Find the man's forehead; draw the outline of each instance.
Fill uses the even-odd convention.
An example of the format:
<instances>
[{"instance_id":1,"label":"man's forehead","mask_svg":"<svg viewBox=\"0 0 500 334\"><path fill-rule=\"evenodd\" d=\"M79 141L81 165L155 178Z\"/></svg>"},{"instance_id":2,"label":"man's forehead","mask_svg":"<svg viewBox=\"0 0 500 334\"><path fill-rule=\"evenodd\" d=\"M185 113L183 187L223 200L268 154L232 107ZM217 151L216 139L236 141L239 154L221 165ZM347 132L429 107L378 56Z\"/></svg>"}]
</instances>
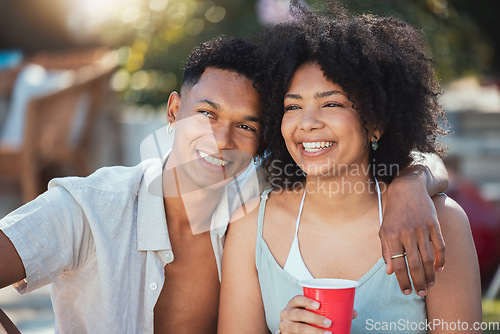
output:
<instances>
[{"instance_id":1,"label":"man's forehead","mask_svg":"<svg viewBox=\"0 0 500 334\"><path fill-rule=\"evenodd\" d=\"M184 95L189 95L189 98L195 100L192 102L207 100L215 101L217 103L222 104L225 102L231 102L240 101L240 103L248 102L252 103L260 98L259 94L253 85L252 81L243 75L233 71L215 68L207 68L196 84L192 87L185 91Z\"/></svg>"},{"instance_id":2,"label":"man's forehead","mask_svg":"<svg viewBox=\"0 0 500 334\"><path fill-rule=\"evenodd\" d=\"M237 80L243 81L252 84L252 81L245 75L241 73L234 70L217 68L218 67L207 67L196 84L200 84L200 82L211 80L217 80L221 78L231 78Z\"/></svg>"}]
</instances>

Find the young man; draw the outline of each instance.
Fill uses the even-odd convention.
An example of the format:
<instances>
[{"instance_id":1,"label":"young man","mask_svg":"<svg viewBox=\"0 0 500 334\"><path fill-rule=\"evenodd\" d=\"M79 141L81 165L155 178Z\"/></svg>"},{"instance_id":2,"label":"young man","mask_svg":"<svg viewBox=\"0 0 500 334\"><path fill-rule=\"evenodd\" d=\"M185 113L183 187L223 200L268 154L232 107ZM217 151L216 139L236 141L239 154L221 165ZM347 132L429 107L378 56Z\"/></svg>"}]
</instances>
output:
<instances>
[{"instance_id":1,"label":"young man","mask_svg":"<svg viewBox=\"0 0 500 334\"><path fill-rule=\"evenodd\" d=\"M187 61L180 95L172 92L168 102L168 133L175 131L172 150L162 164L156 160L148 160L135 167L110 167L101 169L86 178L67 178L51 180L48 191L0 221L0 288L14 283L20 293L26 293L51 282L57 331L67 333L89 332L109 333L216 333L220 269L225 230L231 214L242 203L260 191L247 167L260 152L261 114L259 94L254 83L259 70L259 53L254 45L239 39L226 38L208 42L195 49ZM409 255L419 257L417 248L430 250L429 239L437 249L443 246L436 218L430 213L425 217L413 215L412 212L431 212L432 203L426 193L426 185L431 194L442 190L444 181L434 181L431 174L416 167L411 170L388 190L401 203L401 195L410 193L415 201L404 207L388 207L382 235L390 272L394 266L403 288L411 288L404 259L389 259L404 248ZM411 268L415 288L423 288L434 276L433 263L421 266L420 262ZM441 267L444 263L443 252L436 252L436 263ZM434 168L440 176L444 169ZM422 204L430 210L421 210Z\"/></svg>"}]
</instances>

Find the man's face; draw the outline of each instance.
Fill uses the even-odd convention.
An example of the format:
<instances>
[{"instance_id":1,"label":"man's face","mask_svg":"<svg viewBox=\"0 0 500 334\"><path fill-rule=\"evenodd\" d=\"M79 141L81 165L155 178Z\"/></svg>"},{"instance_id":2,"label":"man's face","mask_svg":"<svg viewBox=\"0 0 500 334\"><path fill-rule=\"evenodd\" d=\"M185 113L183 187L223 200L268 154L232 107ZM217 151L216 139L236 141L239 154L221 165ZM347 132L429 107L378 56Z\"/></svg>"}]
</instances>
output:
<instances>
[{"instance_id":1,"label":"man's face","mask_svg":"<svg viewBox=\"0 0 500 334\"><path fill-rule=\"evenodd\" d=\"M197 83L192 87L184 88L181 92L183 97L173 94L169 100L169 121L174 119L175 135L172 153L168 160L173 159L176 165L181 167L184 179L179 180L182 189L182 182L193 183L201 188L208 187L223 181L229 181L243 171L251 161L259 146L261 126L261 107L258 93L252 85L251 81L236 72L209 67L205 71Z\"/></svg>"}]
</instances>

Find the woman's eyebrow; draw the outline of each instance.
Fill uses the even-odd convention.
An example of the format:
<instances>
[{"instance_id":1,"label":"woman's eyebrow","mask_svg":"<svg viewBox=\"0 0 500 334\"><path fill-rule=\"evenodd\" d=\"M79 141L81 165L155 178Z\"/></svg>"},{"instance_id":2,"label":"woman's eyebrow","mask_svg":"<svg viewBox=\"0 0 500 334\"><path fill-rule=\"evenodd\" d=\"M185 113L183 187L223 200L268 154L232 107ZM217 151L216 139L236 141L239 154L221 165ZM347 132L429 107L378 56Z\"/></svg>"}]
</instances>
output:
<instances>
[{"instance_id":1,"label":"woman's eyebrow","mask_svg":"<svg viewBox=\"0 0 500 334\"><path fill-rule=\"evenodd\" d=\"M314 94L314 98L317 99L319 99L327 97L334 95L341 95L346 97L347 96L344 92L337 90L331 90L333 91L318 92ZM292 99L301 100L303 99L301 95L299 94L286 94L285 97L285 99L289 98Z\"/></svg>"},{"instance_id":2,"label":"woman's eyebrow","mask_svg":"<svg viewBox=\"0 0 500 334\"><path fill-rule=\"evenodd\" d=\"M341 91L335 90L331 90L333 91L328 91L315 93L314 97L317 99L328 97L334 95L339 95L346 96L346 94Z\"/></svg>"},{"instance_id":3,"label":"woman's eyebrow","mask_svg":"<svg viewBox=\"0 0 500 334\"><path fill-rule=\"evenodd\" d=\"M302 99L302 96L298 94L286 94L285 97L285 99L288 98L300 100Z\"/></svg>"}]
</instances>

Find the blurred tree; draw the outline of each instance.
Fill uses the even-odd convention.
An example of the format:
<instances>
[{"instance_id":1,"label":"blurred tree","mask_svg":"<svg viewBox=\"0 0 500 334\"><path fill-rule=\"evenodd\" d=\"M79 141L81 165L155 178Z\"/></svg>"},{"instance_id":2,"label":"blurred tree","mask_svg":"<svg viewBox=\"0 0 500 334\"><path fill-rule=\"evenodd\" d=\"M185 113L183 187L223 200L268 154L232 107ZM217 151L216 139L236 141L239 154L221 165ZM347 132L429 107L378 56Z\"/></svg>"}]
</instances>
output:
<instances>
[{"instance_id":1,"label":"blurred tree","mask_svg":"<svg viewBox=\"0 0 500 334\"><path fill-rule=\"evenodd\" d=\"M115 22L111 22L107 30L111 32L118 32L117 36L107 35L108 42L116 44L125 42L128 46L119 49L120 58L123 65L122 69L113 77L112 85L115 90L122 91L126 103L148 104L155 107L166 103L170 91L178 89L182 75L182 64L195 45L218 36L229 33L234 36L248 35L256 32L260 29L255 12L254 3L250 1L238 0L203 1L199 0L150 0L141 2L136 10L130 12L134 17L124 21L122 16L121 26L117 28ZM128 34L123 32L133 26Z\"/></svg>"},{"instance_id":2,"label":"blurred tree","mask_svg":"<svg viewBox=\"0 0 500 334\"><path fill-rule=\"evenodd\" d=\"M130 103L149 104L156 107L166 102L167 95L171 90L179 88L182 63L186 56L194 46L201 42L225 33L238 36L246 36L259 31L261 27L256 14L256 1L244 0L222 0L214 1L192 0L185 1L175 0L150 0L142 2L144 14L139 14L137 20L144 15L149 20L143 27L135 28L127 47L121 49L125 67L115 76L115 88L124 92L125 101ZM342 0L348 8L354 12L369 12L382 15L393 15L406 20L416 27L422 29L436 61L437 73L442 82L446 82L458 77L473 74L485 75L494 71L498 59L500 43L499 38L499 21L495 19L495 11L491 1L475 3L465 0ZM274 8L271 3L286 2L286 0L266 0L266 8ZM312 1L307 1L316 7L324 5L326 1ZM493 3L494 7L499 7L500 2ZM129 27L131 22L125 22Z\"/></svg>"},{"instance_id":3,"label":"blurred tree","mask_svg":"<svg viewBox=\"0 0 500 334\"><path fill-rule=\"evenodd\" d=\"M500 29L500 21L495 17L500 11L500 2L488 1L481 0L472 2L467 0L341 0L347 7L355 12L369 12L380 15L391 15L402 18L417 28L423 29L425 37L429 45L436 63L437 73L441 81L446 82L465 75L486 75L495 70L499 55L498 49L500 45L499 37ZM495 38L498 43L496 47L492 42Z\"/></svg>"},{"instance_id":4,"label":"blurred tree","mask_svg":"<svg viewBox=\"0 0 500 334\"><path fill-rule=\"evenodd\" d=\"M46 49L101 44L117 48L122 66L112 79L112 87L123 94L125 102L156 107L166 103L169 91L179 88L183 61L195 45L225 33L237 36L247 36L258 32L262 27L260 22L268 23L274 19L287 17L283 10L290 0L85 0L45 0L42 6L38 0L0 0L0 48L17 48L30 52ZM382 15L388 14L403 18L418 28L422 28L436 61L438 77L444 82L469 74L485 76L500 72L500 21L496 17L500 10L500 1L479 0L472 2L468 0L340 0L354 12L369 12ZM302 0L315 6L325 5L326 0Z\"/></svg>"},{"instance_id":5,"label":"blurred tree","mask_svg":"<svg viewBox=\"0 0 500 334\"><path fill-rule=\"evenodd\" d=\"M500 21L497 16L500 12L500 1L478 0L480 1L460 0L453 0L452 2L456 7L460 13L467 13L472 18L479 29L481 37L490 45L494 53L491 59L489 70L491 69L490 75L494 75L498 83L500 72Z\"/></svg>"}]
</instances>

